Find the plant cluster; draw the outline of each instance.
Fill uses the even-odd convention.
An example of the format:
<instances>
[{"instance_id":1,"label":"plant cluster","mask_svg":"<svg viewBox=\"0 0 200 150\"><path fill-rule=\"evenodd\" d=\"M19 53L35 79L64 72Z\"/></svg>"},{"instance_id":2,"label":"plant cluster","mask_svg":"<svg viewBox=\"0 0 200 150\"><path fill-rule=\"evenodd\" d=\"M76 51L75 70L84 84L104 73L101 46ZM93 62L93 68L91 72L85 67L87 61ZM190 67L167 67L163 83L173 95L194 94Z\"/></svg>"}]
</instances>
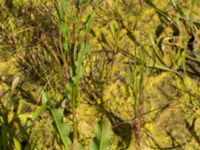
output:
<instances>
[{"instance_id":1,"label":"plant cluster","mask_svg":"<svg viewBox=\"0 0 200 150\"><path fill-rule=\"evenodd\" d=\"M199 41L200 25L200 18L198 11L200 4L199 0L171 0L167 1L149 0L57 0L27 1L23 0L5 0L0 3L0 126L0 149L6 150L13 149L20 150L39 149L67 149L77 150L86 149L92 150L131 149L198 149L200 142L200 110L200 45Z\"/></svg>"}]
</instances>

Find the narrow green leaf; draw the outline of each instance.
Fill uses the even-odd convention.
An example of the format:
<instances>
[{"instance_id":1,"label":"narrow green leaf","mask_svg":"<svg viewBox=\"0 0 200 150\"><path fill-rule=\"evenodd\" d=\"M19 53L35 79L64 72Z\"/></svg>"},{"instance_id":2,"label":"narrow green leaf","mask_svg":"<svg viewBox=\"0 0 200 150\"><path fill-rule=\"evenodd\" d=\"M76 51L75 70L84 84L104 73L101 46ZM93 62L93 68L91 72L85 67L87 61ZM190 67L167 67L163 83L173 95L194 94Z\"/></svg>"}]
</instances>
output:
<instances>
[{"instance_id":1,"label":"narrow green leaf","mask_svg":"<svg viewBox=\"0 0 200 150\"><path fill-rule=\"evenodd\" d=\"M45 103L43 104L37 108L35 112L33 112L33 116L32 114L31 118L28 118L26 121L26 125L25 123L24 129L18 134L22 134L26 129L27 131L27 128L31 126L36 119L45 111L48 107L47 103Z\"/></svg>"},{"instance_id":2,"label":"narrow green leaf","mask_svg":"<svg viewBox=\"0 0 200 150\"><path fill-rule=\"evenodd\" d=\"M181 17L185 18L186 16L184 12L179 5L176 0L172 0L172 3L173 5L176 9L180 15Z\"/></svg>"},{"instance_id":3,"label":"narrow green leaf","mask_svg":"<svg viewBox=\"0 0 200 150\"><path fill-rule=\"evenodd\" d=\"M83 73L82 63L85 57L89 51L90 48L88 43L86 42L82 42L81 49L80 53L79 53L77 61L75 62L76 68L76 75L75 84L78 84L78 82L81 77Z\"/></svg>"},{"instance_id":4,"label":"narrow green leaf","mask_svg":"<svg viewBox=\"0 0 200 150\"><path fill-rule=\"evenodd\" d=\"M64 22L64 15L60 7L59 6L55 6L56 11L59 18L61 22Z\"/></svg>"},{"instance_id":5,"label":"narrow green leaf","mask_svg":"<svg viewBox=\"0 0 200 150\"><path fill-rule=\"evenodd\" d=\"M93 19L95 15L95 11L93 11L88 17L87 21L85 22L86 26L86 32L88 33L90 31Z\"/></svg>"},{"instance_id":6,"label":"narrow green leaf","mask_svg":"<svg viewBox=\"0 0 200 150\"><path fill-rule=\"evenodd\" d=\"M8 132L9 132L8 129L8 125L4 122L3 121L1 132L1 142L2 140L1 144L3 145L0 145L1 146L3 147L0 147L0 148L4 148L2 149L7 150L9 141Z\"/></svg>"},{"instance_id":7,"label":"narrow green leaf","mask_svg":"<svg viewBox=\"0 0 200 150\"><path fill-rule=\"evenodd\" d=\"M15 138L13 138L15 149L16 150L22 150L21 145L21 143Z\"/></svg>"},{"instance_id":8,"label":"narrow green leaf","mask_svg":"<svg viewBox=\"0 0 200 150\"><path fill-rule=\"evenodd\" d=\"M32 121L35 121L47 108L48 107L47 103L45 103L43 104L37 108L35 112L33 114L31 118Z\"/></svg>"},{"instance_id":9,"label":"narrow green leaf","mask_svg":"<svg viewBox=\"0 0 200 150\"><path fill-rule=\"evenodd\" d=\"M92 141L89 147L90 150L109 150L110 148L111 141L110 130L109 126L103 119L102 117L97 124L95 128L95 136Z\"/></svg>"},{"instance_id":10,"label":"narrow green leaf","mask_svg":"<svg viewBox=\"0 0 200 150\"><path fill-rule=\"evenodd\" d=\"M111 32L115 40L117 39L116 27L115 26L113 23L108 24L110 25Z\"/></svg>"},{"instance_id":11,"label":"narrow green leaf","mask_svg":"<svg viewBox=\"0 0 200 150\"><path fill-rule=\"evenodd\" d=\"M158 58L159 62L163 64L165 67L166 65L164 61L163 61L161 52L159 48L157 46L154 40L154 36L153 33L150 33L150 41L153 47L153 51L155 54L156 58Z\"/></svg>"},{"instance_id":12,"label":"narrow green leaf","mask_svg":"<svg viewBox=\"0 0 200 150\"><path fill-rule=\"evenodd\" d=\"M71 141L68 135L69 135L70 129L71 128L62 122L63 114L63 109L50 109L55 123L61 139L65 147L65 149L67 149L68 150L71 144Z\"/></svg>"},{"instance_id":13,"label":"narrow green leaf","mask_svg":"<svg viewBox=\"0 0 200 150\"><path fill-rule=\"evenodd\" d=\"M189 10L189 20L192 20L193 18L193 12L196 2L196 0L192 0L192 3Z\"/></svg>"},{"instance_id":14,"label":"narrow green leaf","mask_svg":"<svg viewBox=\"0 0 200 150\"><path fill-rule=\"evenodd\" d=\"M79 67L82 63L85 57L89 51L90 48L88 43L86 42L82 42L81 49L80 54L79 52L77 63L76 61L76 66Z\"/></svg>"},{"instance_id":15,"label":"narrow green leaf","mask_svg":"<svg viewBox=\"0 0 200 150\"><path fill-rule=\"evenodd\" d=\"M65 51L68 51L68 30L65 24L66 23L61 23L60 27L60 31L62 35L63 39L63 47Z\"/></svg>"},{"instance_id":16,"label":"narrow green leaf","mask_svg":"<svg viewBox=\"0 0 200 150\"><path fill-rule=\"evenodd\" d=\"M67 13L68 9L67 1L65 0L60 0L60 3L62 8L65 13Z\"/></svg>"},{"instance_id":17,"label":"narrow green leaf","mask_svg":"<svg viewBox=\"0 0 200 150\"><path fill-rule=\"evenodd\" d=\"M67 1L65 0L59 0L58 5L55 6L56 11L59 18L61 22L64 22L66 20L64 18L67 13L68 9L67 5Z\"/></svg>"}]
</instances>

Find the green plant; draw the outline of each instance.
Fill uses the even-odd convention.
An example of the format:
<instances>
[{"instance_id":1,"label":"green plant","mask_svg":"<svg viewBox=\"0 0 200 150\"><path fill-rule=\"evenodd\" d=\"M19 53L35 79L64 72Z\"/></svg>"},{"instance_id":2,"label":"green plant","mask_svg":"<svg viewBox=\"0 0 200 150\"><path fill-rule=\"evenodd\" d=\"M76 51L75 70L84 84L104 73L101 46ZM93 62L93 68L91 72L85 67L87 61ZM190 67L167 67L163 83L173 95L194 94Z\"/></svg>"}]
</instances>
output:
<instances>
[{"instance_id":1,"label":"green plant","mask_svg":"<svg viewBox=\"0 0 200 150\"><path fill-rule=\"evenodd\" d=\"M142 127L143 123L144 104L145 102L144 96L145 80L145 63L146 65L145 58L145 49L142 49L144 48L140 46L135 48L135 51L134 55L137 56L137 54L140 62L140 64L137 64L136 59L132 60L133 62L129 59L130 73L130 81L129 83L132 90L133 98L134 103L133 104L134 113L133 126L135 130L135 134L136 140L140 141L139 140L140 136L140 131Z\"/></svg>"},{"instance_id":2,"label":"green plant","mask_svg":"<svg viewBox=\"0 0 200 150\"><path fill-rule=\"evenodd\" d=\"M196 0L173 0L160 2L156 0L111 0L107 1L99 0L57 0L53 1L47 0L36 1L18 0L2 0L0 4L0 125L0 149L34 150L69 149L88 149L92 150L109 149L187 149L199 149L199 106L200 90L199 86L200 64L199 32L200 26L198 10L200 2ZM105 116L98 121L93 133L93 124L100 116Z\"/></svg>"},{"instance_id":3,"label":"green plant","mask_svg":"<svg viewBox=\"0 0 200 150\"><path fill-rule=\"evenodd\" d=\"M111 141L110 129L108 124L107 124L103 118L101 118L96 125L95 130L95 137L93 138L89 147L90 150L108 150L110 149Z\"/></svg>"},{"instance_id":4,"label":"green plant","mask_svg":"<svg viewBox=\"0 0 200 150\"><path fill-rule=\"evenodd\" d=\"M65 147L65 149L69 149L71 144L71 141L69 137L70 130L70 126L68 124L64 124L62 120L63 120L63 109L50 109L51 112L57 128L58 129L58 133L60 136L63 143Z\"/></svg>"},{"instance_id":5,"label":"green plant","mask_svg":"<svg viewBox=\"0 0 200 150\"><path fill-rule=\"evenodd\" d=\"M84 15L85 7L89 1L75 2L73 2L61 0L56 7L57 13L59 17L60 23L60 27L61 35L63 39L63 50L65 55L64 56L63 60L65 68L64 67L65 72L69 78L67 83L67 93L69 101L70 109L72 113L73 131L73 146L75 150L78 140L77 117L76 108L78 107L79 101L80 92L79 87L79 81L81 77L83 74L83 68L82 64L86 56L90 49L88 41L88 36L91 28L91 24L95 14L95 10L92 10L89 15L84 16ZM87 19L83 22L79 22L81 21L83 17Z\"/></svg>"},{"instance_id":6,"label":"green plant","mask_svg":"<svg viewBox=\"0 0 200 150\"><path fill-rule=\"evenodd\" d=\"M19 86L19 77L16 77L11 83L11 89L3 89L1 90L0 105L0 136L2 140L1 139L0 145L0 149L5 149L3 150L11 149L13 145L13 139L15 143L15 144L19 142L18 141L16 138L16 131L15 133L16 126L14 125L12 125L12 123L18 120L17 112L16 112L18 105L17 103L16 103L18 99L17 94L17 86ZM20 123L17 124L20 126ZM19 131L18 128L17 130Z\"/></svg>"}]
</instances>

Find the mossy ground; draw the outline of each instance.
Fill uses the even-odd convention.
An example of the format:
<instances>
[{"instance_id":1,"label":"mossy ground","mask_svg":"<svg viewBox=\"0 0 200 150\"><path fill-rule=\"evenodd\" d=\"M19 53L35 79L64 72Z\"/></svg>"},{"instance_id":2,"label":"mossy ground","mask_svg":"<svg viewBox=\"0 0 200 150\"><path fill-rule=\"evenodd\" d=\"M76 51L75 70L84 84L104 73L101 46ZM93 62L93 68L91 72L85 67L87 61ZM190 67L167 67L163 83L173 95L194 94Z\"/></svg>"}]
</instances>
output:
<instances>
[{"instance_id":1,"label":"mossy ground","mask_svg":"<svg viewBox=\"0 0 200 150\"><path fill-rule=\"evenodd\" d=\"M192 21L185 24L181 20L180 14L174 8L171 1L161 1L156 0L152 1L154 6L150 5L145 1L140 5L139 1L135 0L133 1L129 0L126 4L121 1L104 1L98 10L94 21L89 39L91 50L84 62L84 75L80 82L81 95L79 108L77 110L78 126L80 142L86 150L93 136L93 129L100 116L105 116L111 127L112 131L112 144L111 149L137 149L145 150L157 148L158 149L171 149L198 150L200 145L200 81L199 28L195 26ZM66 97L65 84L63 74L60 50L62 40L59 34L59 24L53 2L48 0L36 1L20 1L14 0L9 4L4 2L0 2L0 55L1 59L0 64L0 90L5 92L1 102L5 101L10 104L7 115L9 127L11 131L11 135L16 136L21 127L26 123L27 118L31 116L36 108L41 104L41 94L45 87L50 96L46 96L53 100L58 107ZM24 144L25 149L33 148L40 149L62 149L63 147L59 138L52 126L53 121L48 112L44 112L34 123L28 131L28 135L19 138L18 140ZM135 105L132 85L133 83L131 79L135 77L130 73L130 66L136 70L136 75L138 80L141 78L140 73L141 60L137 61L139 57L141 48L145 54L145 68L143 73L144 77L144 85L142 89L144 100L143 107L142 126L140 130L140 136L136 138L134 129ZM10 101L9 93L12 89L12 81L17 77L21 78L16 89L15 98ZM179 1L182 10L188 15L192 0L183 1ZM166 12L168 16L176 22L179 34L175 35L174 24L169 22L158 10ZM200 4L197 0L193 10L193 20L198 22L200 18L198 11ZM192 53L187 47L188 41L193 33L194 32L196 37ZM88 5L85 12L90 13L92 6ZM195 61L190 59L191 53L195 55ZM158 32L160 26L163 30ZM85 22L84 17L80 22Z\"/></svg>"}]
</instances>

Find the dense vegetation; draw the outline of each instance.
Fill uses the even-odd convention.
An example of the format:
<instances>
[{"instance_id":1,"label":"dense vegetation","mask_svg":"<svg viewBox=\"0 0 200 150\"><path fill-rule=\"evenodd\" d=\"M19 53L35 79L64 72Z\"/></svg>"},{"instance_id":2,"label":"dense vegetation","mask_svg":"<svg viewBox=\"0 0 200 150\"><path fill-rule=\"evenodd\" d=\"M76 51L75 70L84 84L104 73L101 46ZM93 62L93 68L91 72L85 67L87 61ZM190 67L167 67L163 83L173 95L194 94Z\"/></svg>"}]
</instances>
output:
<instances>
[{"instance_id":1,"label":"dense vegetation","mask_svg":"<svg viewBox=\"0 0 200 150\"><path fill-rule=\"evenodd\" d=\"M20 150L50 150L69 149L78 150L82 149L97 150L122 150L127 149L132 150L136 149L140 150L159 149L196 150L200 149L200 17L199 12L200 0L53 0L2 0L0 4L0 149L5 150L15 149Z\"/></svg>"}]
</instances>

